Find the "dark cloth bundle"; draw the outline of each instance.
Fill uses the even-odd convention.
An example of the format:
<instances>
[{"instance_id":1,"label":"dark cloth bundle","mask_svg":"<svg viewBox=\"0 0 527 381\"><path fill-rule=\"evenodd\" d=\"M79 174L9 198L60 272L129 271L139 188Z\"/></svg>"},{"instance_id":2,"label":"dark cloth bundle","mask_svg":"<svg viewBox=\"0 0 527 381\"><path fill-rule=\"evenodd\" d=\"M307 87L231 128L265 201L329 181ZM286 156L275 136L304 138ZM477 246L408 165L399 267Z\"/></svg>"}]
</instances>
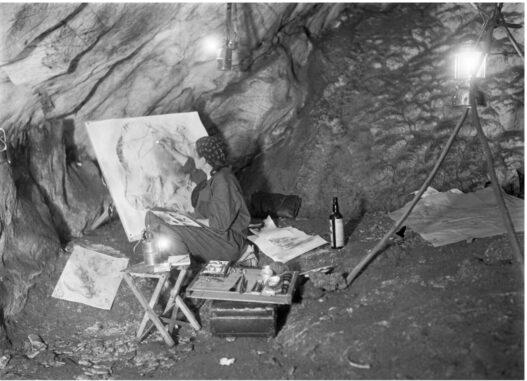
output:
<instances>
[{"instance_id":1,"label":"dark cloth bundle","mask_svg":"<svg viewBox=\"0 0 527 381\"><path fill-rule=\"evenodd\" d=\"M295 218L298 214L301 204L301 198L296 195L286 195L275 193L257 192L251 195L251 216L255 218L265 218L269 215L273 218Z\"/></svg>"}]
</instances>

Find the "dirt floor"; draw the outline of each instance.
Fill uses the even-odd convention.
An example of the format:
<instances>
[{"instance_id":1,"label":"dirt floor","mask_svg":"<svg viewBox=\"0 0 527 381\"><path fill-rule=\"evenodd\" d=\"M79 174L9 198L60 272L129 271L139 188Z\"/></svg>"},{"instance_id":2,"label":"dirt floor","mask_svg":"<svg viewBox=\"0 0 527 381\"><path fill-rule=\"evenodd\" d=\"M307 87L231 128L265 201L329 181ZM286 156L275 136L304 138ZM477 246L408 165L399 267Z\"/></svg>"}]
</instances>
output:
<instances>
[{"instance_id":1,"label":"dirt floor","mask_svg":"<svg viewBox=\"0 0 527 381\"><path fill-rule=\"evenodd\" d=\"M288 264L292 268L302 271L327 265L334 266L331 274L317 274L299 283L293 305L288 309L279 309L279 330L276 336L267 338L214 337L207 326L211 303L205 303L198 312L204 328L198 331L183 325L176 336L177 345L169 350L158 334L152 334L140 344L134 337L143 311L123 280L110 312L53 298L51 294L70 253L65 249L49 273L32 289L25 311L7 324L14 346L0 358L0 379L524 379L524 297L522 275L512 256L507 236L499 236L435 248L407 229L404 239L395 239L348 288L343 288L343 278L380 239L393 223L383 213L366 214L359 222L346 225L350 235L345 249L333 251L326 246L306 254ZM142 259L133 254L119 221L115 220L90 235L71 243L98 247L102 245L116 249L115 255L129 255L132 264ZM308 233L318 233L327 239L326 220L280 221L279 226L293 225ZM29 334L39 335L45 345L38 351L30 353ZM144 281L141 286L145 292L154 287L152 282ZM221 358L234 359L232 365L220 365Z\"/></svg>"}]
</instances>

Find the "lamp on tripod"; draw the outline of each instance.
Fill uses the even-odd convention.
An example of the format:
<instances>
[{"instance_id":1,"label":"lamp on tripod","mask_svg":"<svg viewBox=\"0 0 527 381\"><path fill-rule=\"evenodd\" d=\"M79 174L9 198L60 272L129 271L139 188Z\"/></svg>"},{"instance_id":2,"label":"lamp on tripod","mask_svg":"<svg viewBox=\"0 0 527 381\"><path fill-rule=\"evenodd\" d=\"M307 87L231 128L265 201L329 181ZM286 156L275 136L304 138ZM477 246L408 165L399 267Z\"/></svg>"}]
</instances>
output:
<instances>
[{"instance_id":1,"label":"lamp on tripod","mask_svg":"<svg viewBox=\"0 0 527 381\"><path fill-rule=\"evenodd\" d=\"M472 43L464 43L455 54L454 61L454 77L458 82L453 100L453 106L470 107L469 97L470 93L470 83L472 79L480 79L485 78L487 54L485 54ZM485 106L485 98L483 93L478 90L476 96L477 104Z\"/></svg>"}]
</instances>

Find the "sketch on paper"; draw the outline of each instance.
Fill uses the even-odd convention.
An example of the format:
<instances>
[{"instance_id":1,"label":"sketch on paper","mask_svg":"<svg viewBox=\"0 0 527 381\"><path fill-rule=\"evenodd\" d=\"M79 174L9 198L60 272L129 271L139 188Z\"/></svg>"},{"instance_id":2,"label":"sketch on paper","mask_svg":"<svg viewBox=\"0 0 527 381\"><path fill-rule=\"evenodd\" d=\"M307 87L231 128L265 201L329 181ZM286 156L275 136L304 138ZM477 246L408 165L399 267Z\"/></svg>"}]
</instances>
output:
<instances>
[{"instance_id":1,"label":"sketch on paper","mask_svg":"<svg viewBox=\"0 0 527 381\"><path fill-rule=\"evenodd\" d=\"M155 215L159 217L165 222L170 225L175 226L188 226L201 227L196 221L189 217L180 213L172 211L163 211L151 210Z\"/></svg>"},{"instance_id":2,"label":"sketch on paper","mask_svg":"<svg viewBox=\"0 0 527 381\"><path fill-rule=\"evenodd\" d=\"M124 228L130 241L139 239L144 228L144 218L147 210L158 207L176 211L186 214L193 211L190 200L191 193L196 184L206 179L211 169L197 154L195 147L196 140L207 134L196 112L160 115L143 117L86 122L87 130L105 179Z\"/></svg>"},{"instance_id":3,"label":"sketch on paper","mask_svg":"<svg viewBox=\"0 0 527 381\"><path fill-rule=\"evenodd\" d=\"M253 231L254 235L248 236L248 239L255 243L260 250L275 261L281 262L285 263L307 252L327 243L324 239L317 235L309 235L293 227L277 228L274 223L270 226L265 226L259 231Z\"/></svg>"},{"instance_id":4,"label":"sketch on paper","mask_svg":"<svg viewBox=\"0 0 527 381\"><path fill-rule=\"evenodd\" d=\"M296 247L309 244L313 239L315 237L309 236L293 236L289 237L283 237L273 238L269 239L269 242L275 245L285 251L289 251L295 249Z\"/></svg>"},{"instance_id":5,"label":"sketch on paper","mask_svg":"<svg viewBox=\"0 0 527 381\"><path fill-rule=\"evenodd\" d=\"M79 246L75 246L71 255L67 262L52 294L56 298L81 303L94 307L109 310L111 307L123 276L122 270L126 268L128 264L128 258L118 258L96 252Z\"/></svg>"}]
</instances>

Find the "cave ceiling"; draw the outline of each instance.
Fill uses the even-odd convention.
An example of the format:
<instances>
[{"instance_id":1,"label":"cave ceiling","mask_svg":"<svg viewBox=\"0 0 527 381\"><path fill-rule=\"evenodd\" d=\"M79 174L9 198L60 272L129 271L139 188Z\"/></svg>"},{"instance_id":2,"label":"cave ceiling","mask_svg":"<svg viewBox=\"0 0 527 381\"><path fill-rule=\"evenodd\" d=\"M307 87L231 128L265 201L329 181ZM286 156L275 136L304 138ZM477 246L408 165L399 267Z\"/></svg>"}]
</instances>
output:
<instances>
[{"instance_id":1,"label":"cave ceiling","mask_svg":"<svg viewBox=\"0 0 527 381\"><path fill-rule=\"evenodd\" d=\"M217 51L205 49L211 36L221 41L226 35L227 3L0 3L0 77L0 127L6 131L12 148L27 145L31 128L59 120L64 129L71 129L75 150L68 148L67 165L95 160L85 129L86 121L197 111L209 134L221 133L229 145L232 163L247 196L258 190L299 194L304 200L302 211L317 215L328 201L327 185L345 195L353 214L360 214L363 208L393 208L401 205L407 193L417 188L445 138L445 132L456 123L460 110L452 107L452 95L456 85L451 79L452 55L459 42L476 38L496 4L443 3L232 3L232 30L239 45L234 52L232 70L218 70ZM495 28L493 50L488 61L488 77L483 86L489 106L482 110L485 131L492 142L500 183L515 181L516 171L523 169L524 66L504 28ZM487 182L487 172L468 122L434 187L470 191ZM524 46L524 6L520 3L503 3L504 18L515 27L509 30L519 45Z\"/></svg>"},{"instance_id":2,"label":"cave ceiling","mask_svg":"<svg viewBox=\"0 0 527 381\"><path fill-rule=\"evenodd\" d=\"M226 32L226 3L12 3L1 4L0 83L0 103L2 107L0 127L6 130L13 145L20 141L28 127L53 119L73 119L76 128L75 137L80 145L86 144L84 121L191 111L198 110L208 129L219 128L228 137L236 134L239 127L221 127L229 115L235 114L256 128L271 129L274 121L262 122L262 118L254 108L266 109L267 98L255 99L252 105L242 110L226 98L238 86L238 93L243 93L243 83L252 82L263 88L276 75L273 85L287 93L282 95L301 98L304 94L290 90L288 66L294 66L294 60L305 60L310 50L309 38L338 24L338 16L346 7L344 3L325 4L303 3L254 3L233 5L233 23L238 41L233 70L227 71L217 70L216 52L207 51L205 42L211 37L222 39ZM279 60L283 51L282 65L278 68L262 69L271 60ZM278 113L278 119L291 110L283 110ZM250 154L239 148L238 156ZM367 5L382 11L385 6ZM242 135L241 140L255 138ZM237 147L247 146L241 141Z\"/></svg>"}]
</instances>

